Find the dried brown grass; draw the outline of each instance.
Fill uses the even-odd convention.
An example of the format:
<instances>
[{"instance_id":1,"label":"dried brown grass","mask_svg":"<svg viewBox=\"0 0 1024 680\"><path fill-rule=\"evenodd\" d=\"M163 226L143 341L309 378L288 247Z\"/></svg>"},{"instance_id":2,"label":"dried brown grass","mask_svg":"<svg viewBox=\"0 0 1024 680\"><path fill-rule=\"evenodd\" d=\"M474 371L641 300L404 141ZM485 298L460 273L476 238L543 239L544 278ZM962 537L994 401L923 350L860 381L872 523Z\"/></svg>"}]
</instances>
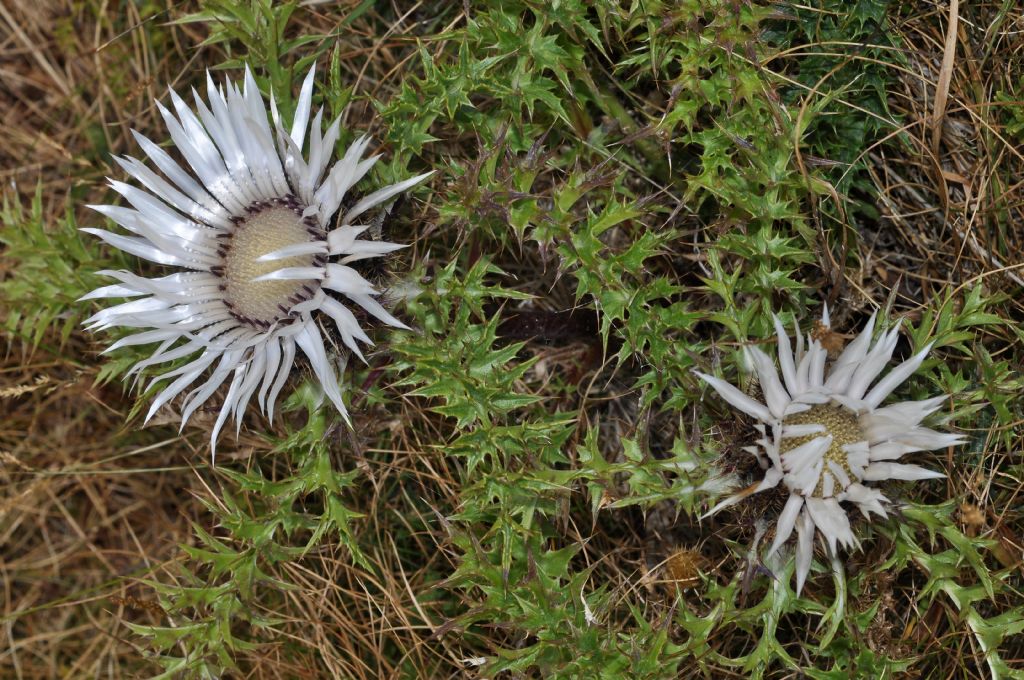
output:
<instances>
[{"instance_id":1,"label":"dried brown grass","mask_svg":"<svg viewBox=\"0 0 1024 680\"><path fill-rule=\"evenodd\" d=\"M965 293L979 286L987 293L1006 293L1004 316L1019 323L1024 317L1024 187L1024 140L1007 129L1011 107L1021 108L1021 75L1024 71L1024 7L1012 2L954 3L944 4L920 3L920 12L908 13L897 25L908 63L899 90L890 93L894 112L901 117L912 152L904 155L884 147L872 151L871 172L880 194L885 220L876 240L874 273L886 288L894 289L909 313L922 312L943 286ZM994 422L987 431L974 433L986 443L979 467L955 466L948 493L962 496L960 519L967 535L985 535L997 542L988 555L994 569L1010 569L1011 582L1020 583L1024 542L1024 520L1018 508L1024 481L1007 462L1007 450L998 443L1007 425ZM898 643L919 642L939 660L929 672L946 677L987 677L980 650L956 611L937 602L904 621ZM999 359L1007 359L1019 370L1022 345L1009 331L979 339ZM1006 643L1003 656L1011 668L1020 669L1024 650L1019 641ZM988 605L991 615L1020 605L1000 599ZM1009 451L1024 449L1024 440L1018 431ZM966 658L976 659L974 671L964 666Z\"/></svg>"},{"instance_id":2,"label":"dried brown grass","mask_svg":"<svg viewBox=\"0 0 1024 680\"><path fill-rule=\"evenodd\" d=\"M138 579L152 575L177 554L176 543L190 541L189 522L198 512L190 490L196 483L185 441L148 435L129 442L122 432L130 403L118 389L96 387L93 354L83 338L74 337L59 357L41 349L32 353L13 340L0 367L0 563L4 591L3 632L0 636L0 676L16 678L131 676L143 663L124 621L159 621L148 594L135 585ZM180 44L156 52L148 29L140 27L134 3L125 4L125 14L92 13L96 6L70 2L18 2L0 4L0 120L5 140L0 146L0 182L23 198L42 185L47 219L63 215L69 196L96 195L109 155L129 148L129 126L147 129L155 123L154 111L148 103L185 62Z\"/></svg>"},{"instance_id":3,"label":"dried brown grass","mask_svg":"<svg viewBox=\"0 0 1024 680\"><path fill-rule=\"evenodd\" d=\"M195 484L195 474L185 462L182 443L174 438L126 447L120 434L126 413L122 395L116 390L96 388L89 373L39 356L27 363L13 352L0 369L0 406L5 414L0 429L0 562L4 591L4 643L0 652L0 675L19 678L125 676L140 663L123 621L154 620L154 612L143 609L148 595L134 586L139 578L150 576L177 553L177 544L191 540L188 520L197 518L190 490Z\"/></svg>"},{"instance_id":4,"label":"dried brown grass","mask_svg":"<svg viewBox=\"0 0 1024 680\"><path fill-rule=\"evenodd\" d=\"M921 3L919 12L909 12L896 23L907 64L900 77L901 89L889 92L892 111L904 122L903 137L911 147L910 154L891 144L871 150L871 171L880 194L887 234L879 234L871 276L881 275L883 284L893 284L902 276L906 301L921 306L939 286L986 285L989 289L1010 291L1024 284L1024 230L1017 226L1024 223L1024 154L1021 143L1004 130L1009 107L1022 105L1020 101L999 101L998 93L1019 91L1020 75L1024 69L1024 10L995 2L945 6Z\"/></svg>"}]
</instances>

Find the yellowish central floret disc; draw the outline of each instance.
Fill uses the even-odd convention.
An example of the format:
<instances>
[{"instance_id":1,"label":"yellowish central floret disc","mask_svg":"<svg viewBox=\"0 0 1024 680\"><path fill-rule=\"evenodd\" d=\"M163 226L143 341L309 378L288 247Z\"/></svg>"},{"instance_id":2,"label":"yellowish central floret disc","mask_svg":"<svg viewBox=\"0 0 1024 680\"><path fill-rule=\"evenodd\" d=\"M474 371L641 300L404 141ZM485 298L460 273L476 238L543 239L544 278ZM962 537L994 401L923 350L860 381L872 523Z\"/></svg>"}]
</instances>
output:
<instances>
[{"instance_id":1,"label":"yellowish central floret disc","mask_svg":"<svg viewBox=\"0 0 1024 680\"><path fill-rule=\"evenodd\" d=\"M817 434L783 439L780 446L780 454L784 454L805 443L824 435L832 435L832 444L823 456L826 462L822 474L828 470L827 462L832 461L839 465L851 479L856 479L850 467L844 446L865 440L856 415L846 408L829 405L817 405L808 410L787 416L784 421L784 425L818 424L825 428L825 432ZM822 495L822 482L820 478L813 495L818 496Z\"/></svg>"},{"instance_id":2,"label":"yellowish central floret disc","mask_svg":"<svg viewBox=\"0 0 1024 680\"><path fill-rule=\"evenodd\" d=\"M252 281L252 279L286 267L308 267L314 264L314 255L298 255L283 259L263 262L257 260L261 256L291 245L311 241L309 228L299 213L289 207L273 205L254 213L238 224L228 243L223 259L223 279L225 302L237 316L259 324L269 324L285 316L298 297L305 297L303 289L309 285L309 281L289 280Z\"/></svg>"}]
</instances>

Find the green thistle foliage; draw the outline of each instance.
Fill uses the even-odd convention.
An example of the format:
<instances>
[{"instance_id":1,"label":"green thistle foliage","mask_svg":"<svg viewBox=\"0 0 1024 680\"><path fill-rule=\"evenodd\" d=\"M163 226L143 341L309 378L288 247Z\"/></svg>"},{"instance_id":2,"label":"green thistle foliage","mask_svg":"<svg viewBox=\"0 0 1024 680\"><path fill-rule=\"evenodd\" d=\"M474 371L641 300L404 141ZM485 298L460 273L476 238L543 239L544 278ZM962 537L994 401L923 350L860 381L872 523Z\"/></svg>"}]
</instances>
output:
<instances>
[{"instance_id":1,"label":"green thistle foliage","mask_svg":"<svg viewBox=\"0 0 1024 680\"><path fill-rule=\"evenodd\" d=\"M772 574L747 558L748 543L714 537L723 570L705 564L692 590L642 584L640 557L630 557L637 574L612 574L586 538L604 531L638 554L634 532L659 505L670 504L686 539L714 536L718 526L697 523L726 472L717 465L743 435L740 426L715 419L690 371L709 362L745 376L741 346L771 335L776 310L787 324L807 319L826 291L842 285L846 260L831 253L858 238L853 225L820 223L812 206L849 201L862 175L839 182L833 168L800 164L807 153L850 163L880 131L891 69L871 70L856 88L829 87L798 117L800 84L834 68L844 57L768 57L809 40L858 40L875 35L881 5L860 1L875 18L863 23L831 10L819 25L749 2L726 0L608 3L479 2L457 21L460 3L441 6L401 40L403 72L371 104L394 174L416 159L439 169L427 219L408 230L419 259L396 263L401 315L417 330L381 337L367 367L349 367L350 400L367 423L393 412L419 447L415 465L446 468L453 496L403 486L415 475L398 470L388 497L405 525L390 538L409 564L423 565L422 536L449 558L415 594L444 618L414 622L467 660L483 659L483 676L671 678L688 671L710 676L884 677L916 668L925 652L910 645L901 653L860 643L887 620L883 581L896 573L914 606L951 606L964 618L993 673L1007 674L1006 642L1022 628L1012 571L991 568L991 540L967 536L958 528L953 503L908 506L903 522L869 526L857 535L879 545L879 558L855 574L813 573L820 587L797 598L786 572ZM174 584L154 583L173 626L138 627L169 676L220 677L244 651L282 642L281 622L260 612L283 610L289 584L278 575L326 544L342 546L346 560L367 575L379 569L360 489L378 481L351 461L354 452L307 387L290 404L307 416L245 470L224 469L221 504L207 503L216 529L197 527ZM994 424L1002 446L1012 447L1021 413L1021 377L999 343L1021 334L994 310L1004 301L978 287L943 292L908 331L914 348L934 339L952 360L927 362L917 378L959 397L946 418L968 431ZM179 21L200 22L229 57L222 67L251 61L260 83L285 97L311 60L331 52L324 103L335 114L361 97L339 68L345 27L359 23L382 35L396 18L360 3L340 19L337 36L294 36L295 3L215 1ZM595 334L575 359L594 384L558 372L538 389L543 338L509 338L503 327L517 309L543 303L593 315ZM394 441L369 427L359 462L388 465ZM394 666L360 657L373 672L398 666L415 676L408 654L388 647ZM429 669L435 676L463 672L466 667L446 656ZM980 443L961 455L976 468L984 461ZM856 100L875 116L838 104L837 97ZM801 74L797 81L779 74L789 66Z\"/></svg>"},{"instance_id":2,"label":"green thistle foliage","mask_svg":"<svg viewBox=\"0 0 1024 680\"><path fill-rule=\"evenodd\" d=\"M307 410L308 423L279 442L276 454L288 456L292 474L280 477L254 466L244 472L220 469L226 480L218 501L203 500L203 504L217 523L216 535L194 524L197 546L181 545L186 561L173 584L150 581L172 626L130 625L136 633L148 638L164 671L159 677L216 678L235 668L235 653L256 650L274 638L281 619L261 613L281 608L284 596L298 587L270 574L285 563L301 563L306 555L328 540L347 549L350 561L371 572L373 568L361 552L351 525L363 516L346 506L345 498L361 475L355 471L337 472L325 439L327 424L311 388L305 386L285 405L286 411Z\"/></svg>"},{"instance_id":3,"label":"green thistle foliage","mask_svg":"<svg viewBox=\"0 0 1024 680\"><path fill-rule=\"evenodd\" d=\"M63 346L86 314L82 305L76 305L77 299L98 285L97 270L119 266L120 260L105 259L94 244L83 242L79 235L74 215L70 208L63 218L54 225L46 225L43 216L43 188L39 185L27 210L18 200L5 194L0 212L0 243L4 248L5 273L0 284L0 302L4 309L4 329L9 339L17 339L23 349L33 350L46 340ZM56 352L60 348L50 346L50 350Z\"/></svg>"},{"instance_id":4,"label":"green thistle foliage","mask_svg":"<svg viewBox=\"0 0 1024 680\"><path fill-rule=\"evenodd\" d=\"M296 74L304 73L321 54L315 47L324 42L325 36L319 35L287 36L286 29L299 4L295 1L277 2L270 0L211 0L203 3L200 11L175 19L174 24L202 23L210 28L210 33L202 45L222 45L233 56L216 66L222 69L240 69L247 64L264 66L269 76L269 81L278 97L287 101L293 90L291 86ZM300 51L304 52L293 61L288 57Z\"/></svg>"}]
</instances>

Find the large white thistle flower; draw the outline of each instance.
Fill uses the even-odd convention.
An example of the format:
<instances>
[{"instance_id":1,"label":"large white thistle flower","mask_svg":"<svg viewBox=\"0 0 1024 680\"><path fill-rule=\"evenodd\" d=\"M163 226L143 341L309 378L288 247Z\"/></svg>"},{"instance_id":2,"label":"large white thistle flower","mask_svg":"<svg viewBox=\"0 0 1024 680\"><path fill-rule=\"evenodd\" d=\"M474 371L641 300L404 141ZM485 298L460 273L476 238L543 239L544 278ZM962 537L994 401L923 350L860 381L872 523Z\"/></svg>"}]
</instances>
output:
<instances>
[{"instance_id":1,"label":"large white thistle flower","mask_svg":"<svg viewBox=\"0 0 1024 680\"><path fill-rule=\"evenodd\" d=\"M96 313L84 323L92 331L119 326L142 330L116 341L106 352L129 345L158 344L151 356L133 366L130 373L199 354L195 359L154 378L150 385L171 381L153 400L146 421L209 370L206 380L187 394L181 405L181 425L230 378L228 390L211 435L212 447L229 413L238 423L253 394L269 418L300 347L329 401L348 419L337 374L327 354L320 324L333 322L344 345L362 359L358 342L372 344L348 306L353 303L388 325L406 328L372 297L378 292L348 263L389 253L404 246L357 237L369 226L354 221L427 177L428 173L379 189L341 210L346 195L371 168L379 156L361 159L370 142L366 136L356 140L325 175L339 136L339 119L322 132L323 108L310 120L314 70L304 79L290 131L282 125L274 98L270 97L270 122L266 105L247 66L242 89L228 79L220 88L207 73L207 101L193 90L196 113L173 91L169 91L175 114L157 102L173 142L191 171L186 170L158 145L133 130L135 138L162 176L133 157L115 159L143 188L112 180L109 185L133 207L90 205L134 235L129 236L98 229L83 229L125 252L182 270L151 280L126 271L100 272L121 282L95 290L83 298L136 298Z\"/></svg>"},{"instance_id":2,"label":"large white thistle flower","mask_svg":"<svg viewBox=\"0 0 1024 680\"><path fill-rule=\"evenodd\" d=\"M830 558L838 558L837 545L849 548L858 544L842 503L853 503L869 520L871 512L886 518L887 497L868 483L892 479L915 480L942 478L944 474L895 461L907 453L943 448L964 442L959 435L937 432L919 425L948 397L880 406L887 396L917 370L931 348L931 344L892 370L869 390L890 360L898 340L899 323L871 344L875 320L874 314L864 329L843 351L826 373L827 350L809 333L805 353L804 340L797 329L795 355L780 320L775 316L781 381L771 359L760 349L751 345L746 351L758 378L766 404L760 403L724 380L696 372L730 404L756 419L761 438L745 450L756 456L765 474L763 480L716 505L708 516L757 492L784 484L790 496L778 519L775 538L764 558L769 558L797 531L796 568L797 594L801 591L811 567L815 529L821 533ZM825 330L830 326L827 307L822 320Z\"/></svg>"}]
</instances>

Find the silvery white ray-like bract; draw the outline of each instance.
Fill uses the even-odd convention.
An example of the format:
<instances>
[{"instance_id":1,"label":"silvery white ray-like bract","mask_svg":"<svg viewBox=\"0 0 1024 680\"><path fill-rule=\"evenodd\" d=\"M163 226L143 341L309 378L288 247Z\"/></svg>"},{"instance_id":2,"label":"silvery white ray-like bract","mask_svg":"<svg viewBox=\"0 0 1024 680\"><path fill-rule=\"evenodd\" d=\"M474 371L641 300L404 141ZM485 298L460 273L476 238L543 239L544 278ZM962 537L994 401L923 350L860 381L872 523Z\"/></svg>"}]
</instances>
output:
<instances>
[{"instance_id":1,"label":"silvery white ray-like bract","mask_svg":"<svg viewBox=\"0 0 1024 680\"><path fill-rule=\"evenodd\" d=\"M378 257L403 246L359 237L369 225L358 222L373 208L391 203L397 195L425 179L431 172L371 192L338 214L347 193L367 174L379 156L362 159L370 140L361 136L327 172L339 134L339 119L323 131L321 108L310 122L314 69L305 77L290 130L284 127L272 96L269 111L247 66L242 87L228 80L219 88L208 73L206 100L193 90L195 112L173 91L169 91L173 112L157 103L184 167L155 142L132 131L155 170L135 158L114 158L139 186L111 180L110 185L131 207L104 205L89 206L121 226L128 234L96 229L83 229L125 252L178 270L151 280L126 271L101 271L119 283L94 290L83 298L133 298L97 313L84 322L93 331L119 326L138 330L114 343L106 352L129 345L156 344L153 354L133 366L128 375L168 362L194 358L153 378L150 386L167 381L153 401L146 420L204 376L205 381L188 391L181 403L182 424L227 381L229 386L210 439L213 446L229 414L238 422L253 395L269 417L301 348L326 396L347 420L337 373L326 350L320 323L332 323L349 351L362 358L358 342L372 344L349 307L354 304L390 326L405 327L375 299L376 289L348 264L360 259Z\"/></svg>"},{"instance_id":2,"label":"silvery white ray-like bract","mask_svg":"<svg viewBox=\"0 0 1024 680\"><path fill-rule=\"evenodd\" d=\"M804 341L797 328L795 353L780 321L775 317L781 378L770 357L754 345L747 348L747 355L757 375L766 403L760 403L725 381L697 372L727 402L755 419L760 438L744 449L756 457L765 475L755 487L725 499L710 511L710 515L755 493L784 484L790 495L778 519L775 538L765 557L769 558L796 532L796 593L800 593L811 568L814 532L819 531L829 557L836 560L839 546L848 548L858 544L842 503L854 504L868 519L873 513L886 518L888 499L869 483L887 480L917 480L941 478L944 474L896 461L908 453L938 449L963 443L960 435L939 432L920 426L923 419L940 407L946 396L882 406L883 401L922 365L931 344L878 379L889 362L898 341L899 324L872 342L875 320L874 314L864 329L826 370L827 350L810 333ZM827 307L822 320L825 329L830 326Z\"/></svg>"}]
</instances>

